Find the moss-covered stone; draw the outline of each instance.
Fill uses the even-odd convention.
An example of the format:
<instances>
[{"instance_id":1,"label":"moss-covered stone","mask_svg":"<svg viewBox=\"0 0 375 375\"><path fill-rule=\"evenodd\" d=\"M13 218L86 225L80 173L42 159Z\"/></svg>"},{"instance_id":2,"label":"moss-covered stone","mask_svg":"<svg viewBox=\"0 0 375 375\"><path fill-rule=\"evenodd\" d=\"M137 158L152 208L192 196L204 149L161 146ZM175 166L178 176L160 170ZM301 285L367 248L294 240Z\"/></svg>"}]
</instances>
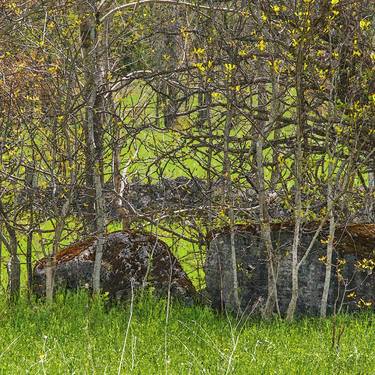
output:
<instances>
[{"instance_id":1,"label":"moss-covered stone","mask_svg":"<svg viewBox=\"0 0 375 375\"><path fill-rule=\"evenodd\" d=\"M364 308L374 308L375 302L375 224L354 224L337 227L334 244L335 249L334 253L328 302L328 312L353 310ZM255 305L261 308L267 297L267 258L264 246L261 239L259 226L252 224L250 225L239 225L234 228L239 290L242 309L249 311ZM208 251L205 266L207 289L210 298L214 307L234 309L232 264L229 227L211 235L211 242ZM297 313L301 315L315 315L319 314L326 267L325 262L327 230L324 229L299 269L299 295L297 307ZM277 262L277 280L279 305L281 313L285 313L289 303L291 295L292 258L291 253L293 237L293 223L272 225L272 240ZM299 250L299 260L301 260L313 237L317 227L316 223L311 223L303 228Z\"/></svg>"},{"instance_id":2,"label":"moss-covered stone","mask_svg":"<svg viewBox=\"0 0 375 375\"><path fill-rule=\"evenodd\" d=\"M152 287L157 294L164 294L170 291L172 295L187 300L192 299L197 292L176 258L165 243L153 235L129 231L111 233L105 236L101 272L101 286L103 291L108 293L111 298L121 299L128 298L132 292L147 287ZM96 238L92 237L61 250L56 256L55 281L56 288L72 289L87 288L91 289L93 268L94 264L96 247ZM47 260L43 257L35 266L33 276L33 289L36 294L42 296L45 292L45 280Z\"/></svg>"}]
</instances>

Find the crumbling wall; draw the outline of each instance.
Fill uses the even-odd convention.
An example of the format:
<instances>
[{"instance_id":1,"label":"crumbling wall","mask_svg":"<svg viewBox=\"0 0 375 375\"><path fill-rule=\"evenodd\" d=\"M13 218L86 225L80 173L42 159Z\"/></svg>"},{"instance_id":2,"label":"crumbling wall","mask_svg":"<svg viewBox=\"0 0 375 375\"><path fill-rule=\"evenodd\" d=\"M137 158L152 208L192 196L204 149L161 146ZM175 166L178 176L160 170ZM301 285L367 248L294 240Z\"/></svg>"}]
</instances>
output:
<instances>
[{"instance_id":1,"label":"crumbling wall","mask_svg":"<svg viewBox=\"0 0 375 375\"><path fill-rule=\"evenodd\" d=\"M375 224L354 224L337 228L336 232L334 258L328 301L328 311L350 311L362 308L373 308L375 303ZM242 310L250 311L256 303L261 309L267 297L267 258L260 234L260 228L256 225L240 225L235 227L235 243L239 289ZM225 229L213 235L207 254L205 268L207 292L214 306L221 309L226 308L235 309L233 297L233 277L231 271L230 229ZM327 232L325 229L315 243L299 271L299 295L297 307L297 314L315 315L319 314L326 269L325 261ZM293 237L293 224L273 224L272 229L272 240L277 260L277 278L278 300L281 314L286 312L291 296L292 256L291 252ZM316 229L315 225L308 225L303 229L299 250L299 260L302 258L312 239Z\"/></svg>"},{"instance_id":2,"label":"crumbling wall","mask_svg":"<svg viewBox=\"0 0 375 375\"><path fill-rule=\"evenodd\" d=\"M132 292L144 287L152 287L157 294L166 294L169 290L172 295L188 301L195 297L196 292L194 287L176 258L165 243L153 235L128 231L111 233L106 236L104 245L101 272L101 287L104 292L108 292L110 297L118 299L128 298ZM94 264L97 238L92 237L72 245L59 252L56 257L55 280L56 289L68 289L75 290L81 288L91 288L93 268ZM35 265L33 276L33 289L36 294L42 296L45 292L45 284L47 260L43 258Z\"/></svg>"}]
</instances>

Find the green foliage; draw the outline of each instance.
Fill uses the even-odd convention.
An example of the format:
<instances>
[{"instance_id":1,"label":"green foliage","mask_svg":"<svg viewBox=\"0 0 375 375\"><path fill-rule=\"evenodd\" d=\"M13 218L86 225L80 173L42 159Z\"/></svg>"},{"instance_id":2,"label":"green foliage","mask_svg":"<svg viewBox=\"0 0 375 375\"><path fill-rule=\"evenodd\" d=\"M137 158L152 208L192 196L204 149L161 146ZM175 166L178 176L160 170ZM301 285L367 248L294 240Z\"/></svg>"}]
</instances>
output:
<instances>
[{"instance_id":1,"label":"green foliage","mask_svg":"<svg viewBox=\"0 0 375 375\"><path fill-rule=\"evenodd\" d=\"M0 373L17 374L26 372L56 374L117 373L120 365L122 351L124 350L121 374L159 374L167 372L171 374L219 374L223 373L240 374L266 373L291 374L327 373L332 374L370 374L375 366L373 348L375 344L374 315L338 316L335 324L346 327L337 348L331 349L333 320L305 319L291 324L276 320L267 322L251 319L241 325L232 317L220 316L204 306L184 307L174 302L169 310L166 300L154 300L147 297L136 302L131 315L130 304L108 308L103 300L92 301L85 293L78 294L58 295L55 305L48 305L41 302L34 302L30 305L23 300L16 306L7 305L4 298L0 299L0 324L1 328L0 351ZM130 315L131 318L127 338L126 334Z\"/></svg>"}]
</instances>

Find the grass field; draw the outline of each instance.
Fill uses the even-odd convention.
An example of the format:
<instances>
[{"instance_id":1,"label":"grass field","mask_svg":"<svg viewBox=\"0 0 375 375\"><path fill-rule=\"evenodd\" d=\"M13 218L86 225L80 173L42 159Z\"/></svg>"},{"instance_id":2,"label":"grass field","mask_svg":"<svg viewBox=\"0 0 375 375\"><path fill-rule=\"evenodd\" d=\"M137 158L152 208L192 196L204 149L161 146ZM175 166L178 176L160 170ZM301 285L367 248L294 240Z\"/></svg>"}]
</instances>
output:
<instances>
[{"instance_id":1,"label":"grass field","mask_svg":"<svg viewBox=\"0 0 375 375\"><path fill-rule=\"evenodd\" d=\"M56 303L51 306L38 302L28 304L24 298L17 306L8 306L4 298L0 298L0 374L7 374L164 374L375 374L375 343L374 314L366 314L337 317L337 326L345 328L338 347L331 349L333 319L304 319L291 324L277 320L266 322L250 318L246 321L220 315L205 307L184 307L175 303L168 305L166 300L153 300L149 298L124 306L105 307L105 301L92 301L83 293L75 295L58 296Z\"/></svg>"}]
</instances>

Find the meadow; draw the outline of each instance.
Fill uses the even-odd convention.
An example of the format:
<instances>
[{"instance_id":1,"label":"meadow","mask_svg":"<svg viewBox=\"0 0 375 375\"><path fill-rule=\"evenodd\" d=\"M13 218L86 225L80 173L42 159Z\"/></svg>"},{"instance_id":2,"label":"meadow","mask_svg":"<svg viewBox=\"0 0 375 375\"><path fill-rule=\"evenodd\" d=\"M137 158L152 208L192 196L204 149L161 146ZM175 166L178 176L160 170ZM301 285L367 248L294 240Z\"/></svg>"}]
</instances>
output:
<instances>
[{"instance_id":1,"label":"meadow","mask_svg":"<svg viewBox=\"0 0 375 375\"><path fill-rule=\"evenodd\" d=\"M128 215L133 229L151 232L166 242L198 290L204 290L205 238L230 224L233 286L236 291L236 263L233 225L258 218L262 229L268 229L268 221L296 221L294 242L284 250L302 263L298 255L300 227L323 218L329 220L330 234L320 242L327 244L327 256L319 259L329 266L335 225L362 222L363 207L371 218L374 178L373 173L374 61L373 1L302 1L214 2L166 0L159 1L113 2L88 0L81 2L25 1L2 1L0 16L0 231L9 240L17 235L17 251L21 264L21 297L10 303L6 265L15 248L0 242L0 374L324 374L375 374L375 311L321 318L298 318L289 323L275 316L267 321L254 315L231 316L198 304L187 306L165 298L160 300L147 294L117 305L104 293L93 298L86 291L58 293L51 304L27 294L26 254L32 253L32 263L50 253L63 215L62 202L73 193L58 248L81 239L86 231L101 233L104 215L107 233L121 228L114 216L120 198L110 182L119 181L118 164L124 182L149 184L180 177L206 181L196 204L188 208L162 201ZM242 198L252 194L259 199L248 211L242 208ZM90 223L86 212L96 205L96 223ZM103 189L110 214L101 213ZM271 266L274 254L267 249L267 262ZM339 265L333 272L343 278ZM123 198L128 200L126 185Z\"/></svg>"},{"instance_id":2,"label":"meadow","mask_svg":"<svg viewBox=\"0 0 375 375\"><path fill-rule=\"evenodd\" d=\"M183 306L176 302L165 299L157 300L147 296L128 304L109 306L105 298L92 300L82 291L77 294L58 295L54 304L49 305L39 301L28 302L24 297L15 305L8 305L3 295L0 300L0 374L7 374L182 374L375 374L375 315L370 313L325 319L307 318L290 323L277 319L262 321L254 317L237 317L221 315L204 306ZM336 332L334 346L332 342L334 328Z\"/></svg>"}]
</instances>

